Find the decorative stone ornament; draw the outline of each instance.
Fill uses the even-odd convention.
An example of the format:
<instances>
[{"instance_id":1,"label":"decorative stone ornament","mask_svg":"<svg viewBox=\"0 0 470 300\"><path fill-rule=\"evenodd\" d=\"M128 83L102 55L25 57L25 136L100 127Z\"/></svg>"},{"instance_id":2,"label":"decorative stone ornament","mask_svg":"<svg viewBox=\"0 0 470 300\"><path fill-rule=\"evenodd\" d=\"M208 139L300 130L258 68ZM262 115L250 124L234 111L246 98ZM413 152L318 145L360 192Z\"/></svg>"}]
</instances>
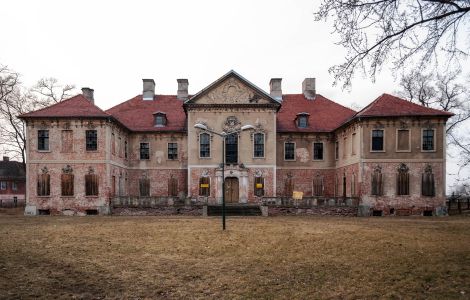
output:
<instances>
[{"instance_id":1,"label":"decorative stone ornament","mask_svg":"<svg viewBox=\"0 0 470 300\"><path fill-rule=\"evenodd\" d=\"M48 166L44 166L41 170L42 174L48 174L49 172L48 168L46 167Z\"/></svg>"},{"instance_id":2,"label":"decorative stone ornament","mask_svg":"<svg viewBox=\"0 0 470 300\"><path fill-rule=\"evenodd\" d=\"M70 165L66 165L63 169L62 167L62 172L65 174L71 174L73 171L72 167Z\"/></svg>"},{"instance_id":3,"label":"decorative stone ornament","mask_svg":"<svg viewBox=\"0 0 470 300\"><path fill-rule=\"evenodd\" d=\"M432 174L432 166L429 164L427 164L424 169L424 172L427 174Z\"/></svg>"},{"instance_id":4,"label":"decorative stone ornament","mask_svg":"<svg viewBox=\"0 0 470 300\"><path fill-rule=\"evenodd\" d=\"M241 123L236 116L229 116L224 123L223 128L222 128L224 132L229 133L233 132L238 131L241 129Z\"/></svg>"},{"instance_id":5,"label":"decorative stone ornament","mask_svg":"<svg viewBox=\"0 0 470 300\"><path fill-rule=\"evenodd\" d=\"M407 165L403 163L401 163L397 169L398 172L401 173L405 173L409 171L409 169Z\"/></svg>"},{"instance_id":6,"label":"decorative stone ornament","mask_svg":"<svg viewBox=\"0 0 470 300\"><path fill-rule=\"evenodd\" d=\"M89 166L88 170L88 174L94 174L94 172L95 172L93 167L91 166Z\"/></svg>"}]
</instances>

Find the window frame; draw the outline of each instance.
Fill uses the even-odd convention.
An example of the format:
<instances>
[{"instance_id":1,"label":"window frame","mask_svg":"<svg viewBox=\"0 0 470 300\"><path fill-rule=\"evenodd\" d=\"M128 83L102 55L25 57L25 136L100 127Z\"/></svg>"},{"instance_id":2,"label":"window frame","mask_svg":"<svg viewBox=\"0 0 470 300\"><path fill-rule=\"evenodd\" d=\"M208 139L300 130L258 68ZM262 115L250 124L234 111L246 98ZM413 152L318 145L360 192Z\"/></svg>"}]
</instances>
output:
<instances>
[{"instance_id":1,"label":"window frame","mask_svg":"<svg viewBox=\"0 0 470 300\"><path fill-rule=\"evenodd\" d=\"M8 189L8 185L7 181L0 181L0 190L6 190Z\"/></svg>"},{"instance_id":2,"label":"window frame","mask_svg":"<svg viewBox=\"0 0 470 300\"><path fill-rule=\"evenodd\" d=\"M139 145L139 160L150 160L150 143L148 142L140 142ZM142 158L142 148L143 150L142 145L145 144L147 145L147 148L146 148L148 152L147 155L149 157L145 158Z\"/></svg>"},{"instance_id":3,"label":"window frame","mask_svg":"<svg viewBox=\"0 0 470 300\"><path fill-rule=\"evenodd\" d=\"M167 145L167 159L170 160L178 160L178 143L176 142L168 142ZM172 152L172 155L176 155L174 156L176 157L170 158L170 144L172 144L176 145L176 148L172 148L172 150L176 150L177 151L173 154Z\"/></svg>"},{"instance_id":4,"label":"window frame","mask_svg":"<svg viewBox=\"0 0 470 300\"><path fill-rule=\"evenodd\" d=\"M370 132L370 152L375 153L384 153L386 152L385 148L386 150L385 144L386 146L386 136L385 129L372 129ZM373 150L373 135L374 131L382 131L383 135L382 136L382 150Z\"/></svg>"},{"instance_id":5,"label":"window frame","mask_svg":"<svg viewBox=\"0 0 470 300\"><path fill-rule=\"evenodd\" d=\"M166 113L160 112L158 112L154 114L154 127L163 127L167 126L168 121L167 118ZM162 123L160 124L156 121L160 119L162 120Z\"/></svg>"},{"instance_id":6,"label":"window frame","mask_svg":"<svg viewBox=\"0 0 470 300\"><path fill-rule=\"evenodd\" d=\"M284 161L296 161L296 142L289 141L291 142L285 141L284 144L283 152ZM293 158L291 159L286 159L286 145L288 144L293 144L294 148L293 146Z\"/></svg>"},{"instance_id":7,"label":"window frame","mask_svg":"<svg viewBox=\"0 0 470 300\"><path fill-rule=\"evenodd\" d=\"M436 128L421 128L421 142L420 146L421 152L428 153L436 152L436 144L437 134L436 136L437 131ZM433 150L424 150L423 148L424 136L424 132L425 130L429 130L433 131Z\"/></svg>"},{"instance_id":8,"label":"window frame","mask_svg":"<svg viewBox=\"0 0 470 300\"><path fill-rule=\"evenodd\" d=\"M298 114L296 118L296 124L297 128L302 129L308 128L309 126L309 115L307 114ZM305 126L301 126L301 120L305 120Z\"/></svg>"},{"instance_id":9,"label":"window frame","mask_svg":"<svg viewBox=\"0 0 470 300\"><path fill-rule=\"evenodd\" d=\"M211 148L211 136L209 133L205 132L200 132L198 137L199 137L198 149L199 148L198 154L200 159L211 159L212 157L211 158L212 153ZM208 139L208 156L201 156L201 136L203 135L207 135ZM225 153L221 154L224 155L224 162L225 160Z\"/></svg>"},{"instance_id":10,"label":"window frame","mask_svg":"<svg viewBox=\"0 0 470 300\"><path fill-rule=\"evenodd\" d=\"M411 152L411 129L407 128L398 128L396 129L395 140L395 152ZM401 131L408 131L408 149L404 150L399 150L398 147L398 139L399 135L398 132Z\"/></svg>"},{"instance_id":11,"label":"window frame","mask_svg":"<svg viewBox=\"0 0 470 300\"><path fill-rule=\"evenodd\" d=\"M335 160L339 160L339 140L336 140L335 143Z\"/></svg>"},{"instance_id":12,"label":"window frame","mask_svg":"<svg viewBox=\"0 0 470 300\"><path fill-rule=\"evenodd\" d=\"M84 182L85 188L85 197L98 197L100 188L99 185L99 176L96 174L85 174ZM91 194L87 193L90 191L87 188L88 184L87 183L87 178L94 178L94 182L96 183L96 193ZM91 189L91 191L94 191L94 189ZM90 183L89 185L91 185Z\"/></svg>"},{"instance_id":13,"label":"window frame","mask_svg":"<svg viewBox=\"0 0 470 300\"><path fill-rule=\"evenodd\" d=\"M265 133L261 132L257 132L253 134L253 159L261 159L265 158L265 147L266 137ZM263 150L263 155L261 156L256 156L256 135L262 135L263 137L263 144L262 142Z\"/></svg>"},{"instance_id":14,"label":"window frame","mask_svg":"<svg viewBox=\"0 0 470 300\"><path fill-rule=\"evenodd\" d=\"M254 188L253 192L254 196L259 197L263 197L265 194L265 178L261 176L258 176L254 177ZM258 184L261 183L262 185L262 187L260 188L257 187L257 183ZM257 182L260 181L262 182Z\"/></svg>"},{"instance_id":15,"label":"window frame","mask_svg":"<svg viewBox=\"0 0 470 300\"><path fill-rule=\"evenodd\" d=\"M38 129L37 132L37 151L42 152L50 152L50 131L46 129ZM43 143L42 143L45 149L40 149L40 139L44 139ZM40 132L48 133L47 134L47 136L40 136ZM45 144L46 144L45 142L47 139L47 148L46 150Z\"/></svg>"},{"instance_id":16,"label":"window frame","mask_svg":"<svg viewBox=\"0 0 470 300\"><path fill-rule=\"evenodd\" d=\"M16 191L18 190L18 186L17 182L13 181L11 183L11 187L12 191Z\"/></svg>"},{"instance_id":17,"label":"window frame","mask_svg":"<svg viewBox=\"0 0 470 300\"><path fill-rule=\"evenodd\" d=\"M90 129L92 130L86 130L85 133L85 150L88 152L94 152L98 151L98 131L94 129ZM93 145L91 142L89 144L89 139L95 139L95 149L93 149L90 147L88 146ZM91 133L94 132L95 134L95 136L89 136L89 133Z\"/></svg>"},{"instance_id":18,"label":"window frame","mask_svg":"<svg viewBox=\"0 0 470 300\"><path fill-rule=\"evenodd\" d=\"M318 141L320 142L313 142L312 145L312 151L313 155L312 157L313 161L323 161L325 160L324 156L325 158L325 150L324 152L325 146L323 141ZM321 144L322 146L322 158L320 159L316 159L315 156L315 144Z\"/></svg>"},{"instance_id":19,"label":"window frame","mask_svg":"<svg viewBox=\"0 0 470 300\"><path fill-rule=\"evenodd\" d=\"M210 177L206 177L202 176L199 178L198 185L198 196L201 197L210 197L211 193L211 179ZM203 179L207 179L208 183L201 183L201 179L202 181ZM201 187L201 184L208 184L208 187ZM202 193L203 189L206 190L207 188L207 195L206 193Z\"/></svg>"}]
</instances>

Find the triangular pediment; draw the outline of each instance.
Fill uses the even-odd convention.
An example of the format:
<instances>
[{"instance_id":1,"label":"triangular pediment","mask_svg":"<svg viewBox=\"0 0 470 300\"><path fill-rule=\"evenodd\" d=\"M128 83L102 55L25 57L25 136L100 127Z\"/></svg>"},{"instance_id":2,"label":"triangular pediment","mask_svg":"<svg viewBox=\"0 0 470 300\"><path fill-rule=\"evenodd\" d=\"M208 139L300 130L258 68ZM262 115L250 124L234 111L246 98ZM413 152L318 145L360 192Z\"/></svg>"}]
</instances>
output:
<instances>
[{"instance_id":1,"label":"triangular pediment","mask_svg":"<svg viewBox=\"0 0 470 300\"><path fill-rule=\"evenodd\" d=\"M261 104L259 105L274 104L279 105L280 103L265 92L250 82L234 71L232 70L186 101L186 104L217 104L228 105L232 104L241 105L252 105Z\"/></svg>"}]
</instances>

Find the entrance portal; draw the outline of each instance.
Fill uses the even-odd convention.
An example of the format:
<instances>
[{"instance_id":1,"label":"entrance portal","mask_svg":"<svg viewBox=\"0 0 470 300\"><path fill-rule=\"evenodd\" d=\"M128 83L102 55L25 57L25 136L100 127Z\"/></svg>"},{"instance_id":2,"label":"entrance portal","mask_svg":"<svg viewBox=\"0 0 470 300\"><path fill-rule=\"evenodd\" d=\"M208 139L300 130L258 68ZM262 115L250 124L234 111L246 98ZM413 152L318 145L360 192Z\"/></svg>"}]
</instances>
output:
<instances>
[{"instance_id":1,"label":"entrance portal","mask_svg":"<svg viewBox=\"0 0 470 300\"><path fill-rule=\"evenodd\" d=\"M225 180L225 199L226 203L238 203L239 201L239 182L238 178L234 177L227 177Z\"/></svg>"}]
</instances>

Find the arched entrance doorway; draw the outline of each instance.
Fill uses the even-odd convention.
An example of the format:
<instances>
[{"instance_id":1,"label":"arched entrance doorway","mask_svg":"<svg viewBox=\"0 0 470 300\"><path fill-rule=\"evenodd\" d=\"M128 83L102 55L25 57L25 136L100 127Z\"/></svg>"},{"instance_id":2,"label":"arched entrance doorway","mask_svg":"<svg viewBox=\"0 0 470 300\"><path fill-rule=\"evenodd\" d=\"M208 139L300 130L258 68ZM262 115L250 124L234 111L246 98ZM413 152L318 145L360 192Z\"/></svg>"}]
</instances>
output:
<instances>
[{"instance_id":1,"label":"arched entrance doorway","mask_svg":"<svg viewBox=\"0 0 470 300\"><path fill-rule=\"evenodd\" d=\"M229 177L225 178L225 202L228 203L238 203L239 201L239 181L237 177Z\"/></svg>"}]
</instances>

